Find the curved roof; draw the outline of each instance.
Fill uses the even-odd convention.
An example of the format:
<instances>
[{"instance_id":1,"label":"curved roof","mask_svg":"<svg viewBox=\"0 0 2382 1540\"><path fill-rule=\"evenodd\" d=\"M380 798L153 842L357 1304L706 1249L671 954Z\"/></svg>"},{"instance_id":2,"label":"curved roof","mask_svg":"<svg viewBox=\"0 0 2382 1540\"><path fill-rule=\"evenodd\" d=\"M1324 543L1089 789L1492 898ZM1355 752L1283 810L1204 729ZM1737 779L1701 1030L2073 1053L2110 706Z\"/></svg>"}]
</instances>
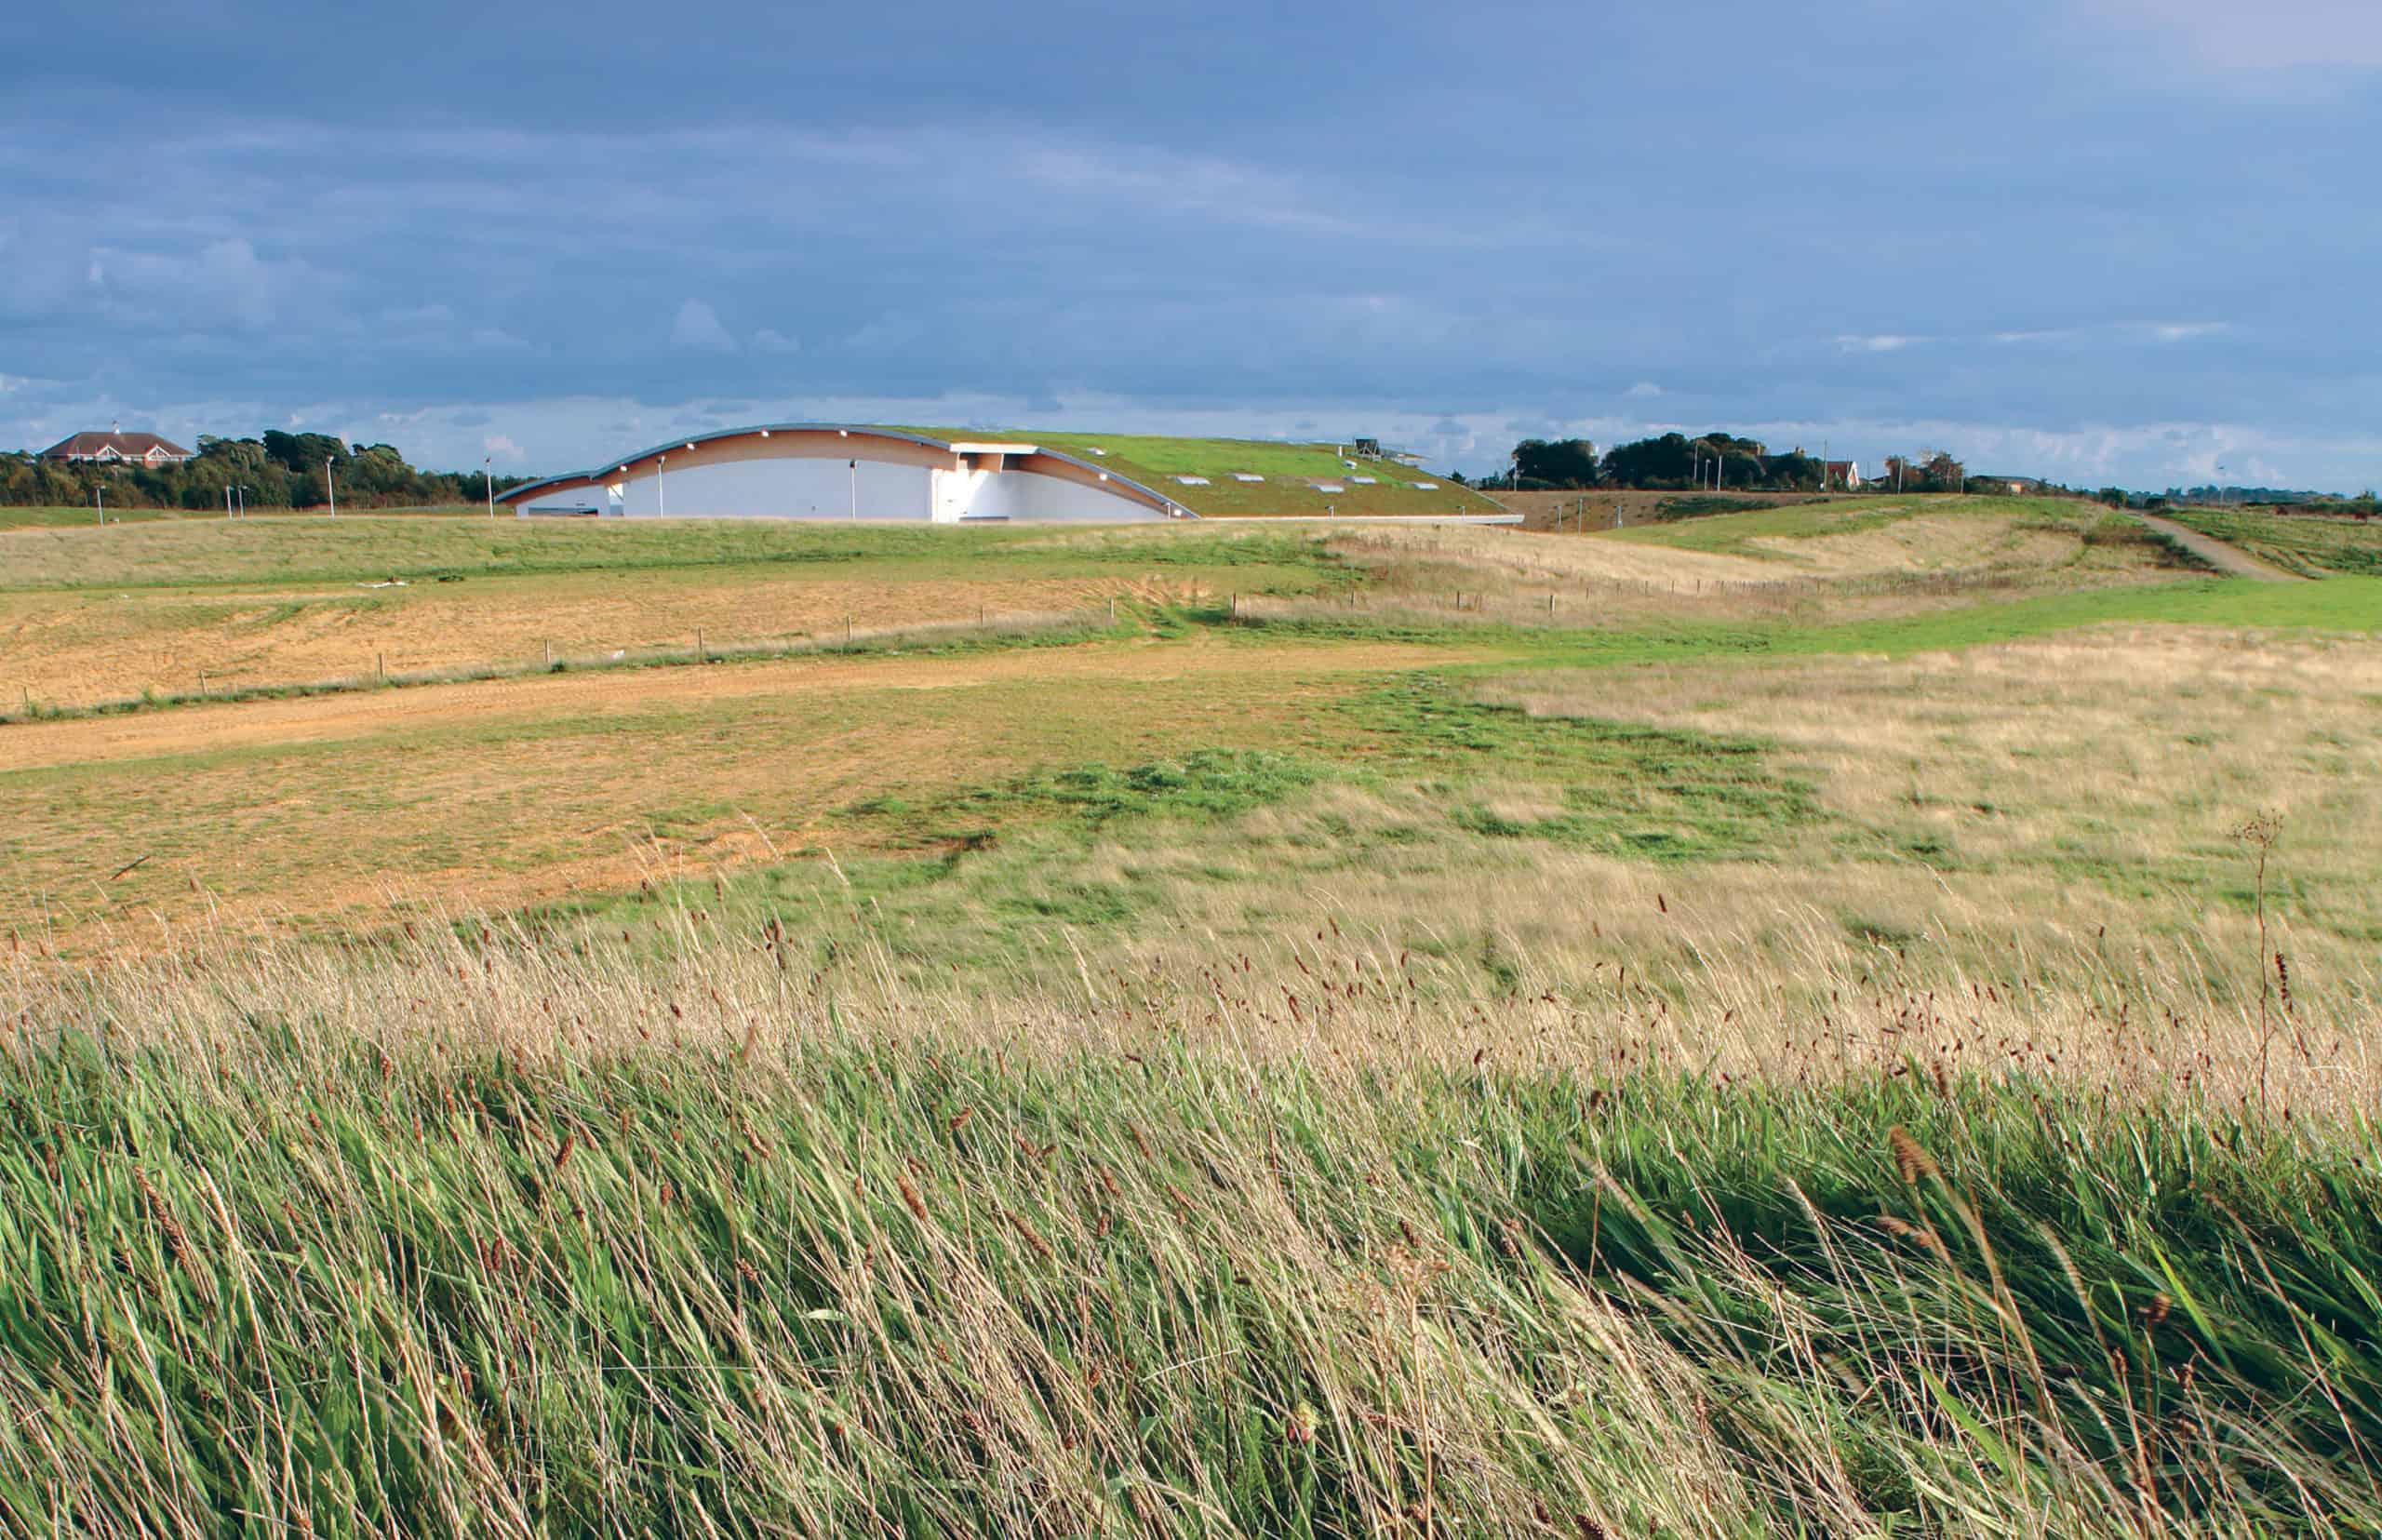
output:
<instances>
[{"instance_id":1,"label":"curved roof","mask_svg":"<svg viewBox=\"0 0 2382 1540\"><path fill-rule=\"evenodd\" d=\"M543 478L497 494L497 501L516 504L550 488L597 484L636 465L684 449L690 449L708 443L772 434L835 433L842 436L902 442L939 451L959 453L974 447L970 441L952 441L896 429L852 423L791 422L761 424L678 437L626 456L608 460L595 469ZM1175 517L1198 517L1179 502L1136 481L1064 452L1037 445L1032 454L1063 462L1139 495Z\"/></svg>"}]
</instances>

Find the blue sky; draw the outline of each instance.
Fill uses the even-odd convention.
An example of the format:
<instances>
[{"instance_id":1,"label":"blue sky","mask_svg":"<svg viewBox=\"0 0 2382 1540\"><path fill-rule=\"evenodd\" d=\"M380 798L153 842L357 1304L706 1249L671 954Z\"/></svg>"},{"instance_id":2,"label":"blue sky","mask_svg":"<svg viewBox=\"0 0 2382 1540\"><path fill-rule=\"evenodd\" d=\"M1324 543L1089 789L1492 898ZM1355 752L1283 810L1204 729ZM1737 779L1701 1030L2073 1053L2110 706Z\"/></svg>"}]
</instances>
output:
<instances>
[{"instance_id":1,"label":"blue sky","mask_svg":"<svg viewBox=\"0 0 2382 1540\"><path fill-rule=\"evenodd\" d=\"M1525 435L1618 437L1715 425L1863 458L1941 445L1985 467L2156 488L2209 477L2352 489L2381 481L2382 7L2372 0L1786 0L1564 5L1216 4L1159 13L1104 3L795 7L417 3L359 9L187 1L76 7L75 34L105 45L58 49L56 12L9 7L0 38L0 444L31 446L114 419L181 436L287 425L397 444L421 464L559 471L695 428L799 418L1332 436L1370 431L1479 470Z\"/></svg>"}]
</instances>

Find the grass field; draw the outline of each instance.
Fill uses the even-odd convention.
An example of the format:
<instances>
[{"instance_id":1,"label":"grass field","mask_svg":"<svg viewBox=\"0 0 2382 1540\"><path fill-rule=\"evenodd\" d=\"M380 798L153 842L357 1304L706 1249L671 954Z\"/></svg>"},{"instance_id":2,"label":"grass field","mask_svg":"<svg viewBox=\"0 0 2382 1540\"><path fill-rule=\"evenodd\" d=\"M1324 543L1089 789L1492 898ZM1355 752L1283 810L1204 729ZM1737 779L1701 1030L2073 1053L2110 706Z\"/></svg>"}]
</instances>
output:
<instances>
[{"instance_id":1,"label":"grass field","mask_svg":"<svg viewBox=\"0 0 2382 1540\"><path fill-rule=\"evenodd\" d=\"M2306 515L2282 515L2249 509L2189 507L2168 510L2166 516L2195 530L2228 542L2284 569L2314 578L2340 572L2382 576L2382 536L2371 522L2355 518Z\"/></svg>"},{"instance_id":2,"label":"grass field","mask_svg":"<svg viewBox=\"0 0 2382 1540\"><path fill-rule=\"evenodd\" d=\"M1810 494L1723 492L1719 494L1677 490L1599 489L1593 490L1491 491L1484 494L1503 508L1524 515L1525 528L1534 531L1583 533L1628 528L1733 511L1747 511L1823 501Z\"/></svg>"},{"instance_id":3,"label":"grass field","mask_svg":"<svg viewBox=\"0 0 2382 1540\"><path fill-rule=\"evenodd\" d=\"M247 690L390 672L419 673L542 659L546 648L575 659L667 647L776 645L965 622L1104 613L1108 602L1165 603L1239 590L1299 593L1327 581L1329 565L1310 543L1261 532L1169 542L1166 530L1064 535L1025 529L950 531L725 522L676 527L620 523L587 527L360 517L172 525L0 536L0 710L85 705L161 692Z\"/></svg>"},{"instance_id":4,"label":"grass field","mask_svg":"<svg viewBox=\"0 0 2382 1540\"><path fill-rule=\"evenodd\" d=\"M100 511L93 507L0 505L0 531L40 529L100 529ZM109 507L105 509L106 525L171 522L228 522L221 511ZM484 516L484 508L475 505L372 509L368 517ZM328 517L323 515L267 515L260 511L249 517Z\"/></svg>"},{"instance_id":5,"label":"grass field","mask_svg":"<svg viewBox=\"0 0 2382 1540\"><path fill-rule=\"evenodd\" d=\"M882 635L866 647L667 667L608 667L0 722L0 1510L9 1533L1854 1535L2368 1534L2382 1529L2380 1254L2382 585L2348 544L2320 583L2215 579L2094 508L2007 500L1841 500L1583 537L1474 529L1021 531L298 523L9 534L7 663L71 685L110 635L200 650L242 629L220 606L291 605L247 636L261 669L311 667L308 619L341 590L381 597L369 623L466 639L621 614L764 638L841 603L925 621L1034 596L1049 624Z\"/></svg>"},{"instance_id":6,"label":"grass field","mask_svg":"<svg viewBox=\"0 0 2382 1540\"><path fill-rule=\"evenodd\" d=\"M1338 446L1317 444L1020 430L1015 436L1084 459L1148 486L1205 516L1324 516L1329 506L1345 515L1485 514L1501 511L1490 499L1443 477L1388 461L1357 461L1353 472ZM983 431L917 430L943 438L983 438ZM1343 489L1330 494L1314 489L1317 482L1335 484ZM1208 485L1184 485L1177 476L1205 476ZM1234 480L1237 473L1265 477L1256 485ZM1372 486L1350 479L1371 477Z\"/></svg>"}]
</instances>

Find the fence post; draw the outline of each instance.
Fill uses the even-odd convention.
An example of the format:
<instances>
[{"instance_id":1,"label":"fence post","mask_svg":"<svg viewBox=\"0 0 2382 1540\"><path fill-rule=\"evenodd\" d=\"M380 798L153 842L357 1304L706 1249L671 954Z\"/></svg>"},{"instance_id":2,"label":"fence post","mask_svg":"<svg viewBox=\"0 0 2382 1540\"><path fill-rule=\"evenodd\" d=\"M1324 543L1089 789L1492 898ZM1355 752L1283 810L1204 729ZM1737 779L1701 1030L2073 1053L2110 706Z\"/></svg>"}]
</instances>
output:
<instances>
[{"instance_id":1,"label":"fence post","mask_svg":"<svg viewBox=\"0 0 2382 1540\"><path fill-rule=\"evenodd\" d=\"M387 675L384 652L376 652L376 672L382 682L386 682Z\"/></svg>"},{"instance_id":2,"label":"fence post","mask_svg":"<svg viewBox=\"0 0 2382 1540\"><path fill-rule=\"evenodd\" d=\"M698 661L707 663L708 659L707 649L703 628L699 627L696 634Z\"/></svg>"},{"instance_id":3,"label":"fence post","mask_svg":"<svg viewBox=\"0 0 2382 1540\"><path fill-rule=\"evenodd\" d=\"M547 640L544 644L545 665L549 671L554 667L554 651L551 641Z\"/></svg>"}]
</instances>

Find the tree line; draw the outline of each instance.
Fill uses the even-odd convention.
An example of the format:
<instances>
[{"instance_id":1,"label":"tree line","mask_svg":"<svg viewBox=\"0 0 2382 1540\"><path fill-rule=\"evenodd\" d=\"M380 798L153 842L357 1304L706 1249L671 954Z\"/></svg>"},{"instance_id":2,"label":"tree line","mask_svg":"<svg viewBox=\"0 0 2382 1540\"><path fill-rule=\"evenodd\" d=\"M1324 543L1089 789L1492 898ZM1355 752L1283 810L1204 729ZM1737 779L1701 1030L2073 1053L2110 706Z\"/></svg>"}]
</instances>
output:
<instances>
[{"instance_id":1,"label":"tree line","mask_svg":"<svg viewBox=\"0 0 2382 1540\"><path fill-rule=\"evenodd\" d=\"M88 506L102 493L108 506L220 511L228 493L249 507L307 509L327 502L326 464L341 505L361 509L474 503L534 478L472 472L433 472L415 468L391 445L349 444L331 435L265 430L258 438L199 437L195 457L184 463L155 466L52 462L29 452L0 454L0 504L19 506Z\"/></svg>"},{"instance_id":2,"label":"tree line","mask_svg":"<svg viewBox=\"0 0 2382 1540\"><path fill-rule=\"evenodd\" d=\"M1692 436L1675 431L1617 446L1600 454L1591 440L1524 438L1512 450L1510 474L1483 482L1523 489L1692 489L1816 492L1827 489L1826 463L1800 449L1774 455L1762 442L1717 431ZM1906 491L1987 490L1982 487L1968 487L1965 466L1948 452L1922 450L1919 455L1889 457L1883 479Z\"/></svg>"}]
</instances>

